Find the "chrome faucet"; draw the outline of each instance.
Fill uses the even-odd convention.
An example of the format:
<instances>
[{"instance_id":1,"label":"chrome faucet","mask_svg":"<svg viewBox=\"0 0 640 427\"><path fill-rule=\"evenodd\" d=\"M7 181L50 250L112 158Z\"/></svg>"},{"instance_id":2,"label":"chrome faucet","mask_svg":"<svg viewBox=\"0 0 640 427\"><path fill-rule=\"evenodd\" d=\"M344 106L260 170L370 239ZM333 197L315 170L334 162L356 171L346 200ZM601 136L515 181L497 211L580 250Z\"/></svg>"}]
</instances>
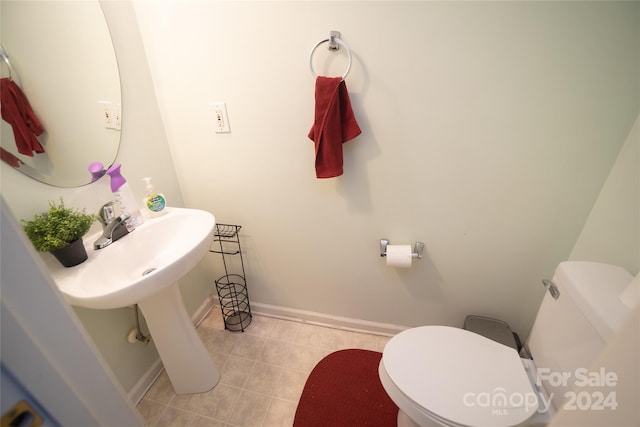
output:
<instances>
[{"instance_id":1,"label":"chrome faucet","mask_svg":"<svg viewBox=\"0 0 640 427\"><path fill-rule=\"evenodd\" d=\"M103 205L98 214L101 223L103 227L103 235L94 242L94 249L102 249L126 235L130 232L126 225L126 221L129 217L129 214L123 213L116 218L113 205L117 202L114 200Z\"/></svg>"}]
</instances>

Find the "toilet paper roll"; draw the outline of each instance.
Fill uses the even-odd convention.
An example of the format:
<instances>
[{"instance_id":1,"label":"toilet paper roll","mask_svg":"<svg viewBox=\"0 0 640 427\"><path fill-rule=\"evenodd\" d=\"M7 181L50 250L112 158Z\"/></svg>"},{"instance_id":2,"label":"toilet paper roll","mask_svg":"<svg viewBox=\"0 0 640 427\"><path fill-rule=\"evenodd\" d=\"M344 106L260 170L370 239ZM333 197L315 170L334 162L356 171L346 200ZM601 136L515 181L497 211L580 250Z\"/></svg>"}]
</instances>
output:
<instances>
[{"instance_id":1,"label":"toilet paper roll","mask_svg":"<svg viewBox=\"0 0 640 427\"><path fill-rule=\"evenodd\" d=\"M387 266L397 268L406 268L411 267L412 263L412 247L409 245L388 245L386 251L386 260Z\"/></svg>"}]
</instances>

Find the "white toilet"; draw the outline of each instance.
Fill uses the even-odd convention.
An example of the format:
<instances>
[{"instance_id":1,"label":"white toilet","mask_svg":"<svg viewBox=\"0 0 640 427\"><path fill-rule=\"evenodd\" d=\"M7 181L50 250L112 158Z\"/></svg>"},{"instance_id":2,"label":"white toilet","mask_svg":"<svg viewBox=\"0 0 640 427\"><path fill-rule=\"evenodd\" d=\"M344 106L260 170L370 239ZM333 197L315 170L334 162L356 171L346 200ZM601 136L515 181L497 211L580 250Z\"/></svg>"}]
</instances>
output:
<instances>
[{"instance_id":1,"label":"white toilet","mask_svg":"<svg viewBox=\"0 0 640 427\"><path fill-rule=\"evenodd\" d=\"M426 326L409 329L394 336L385 347L379 367L379 376L386 391L399 408L398 427L466 426L500 427L515 426L546 426L557 409L563 405L565 393L575 385L577 369L589 369L592 362L632 310L619 297L634 279L625 269L607 264L574 261L561 263L556 270L552 282L559 292L557 300L550 291L545 295L525 346L533 358L521 358L516 350L470 331L446 326Z\"/></svg>"}]
</instances>

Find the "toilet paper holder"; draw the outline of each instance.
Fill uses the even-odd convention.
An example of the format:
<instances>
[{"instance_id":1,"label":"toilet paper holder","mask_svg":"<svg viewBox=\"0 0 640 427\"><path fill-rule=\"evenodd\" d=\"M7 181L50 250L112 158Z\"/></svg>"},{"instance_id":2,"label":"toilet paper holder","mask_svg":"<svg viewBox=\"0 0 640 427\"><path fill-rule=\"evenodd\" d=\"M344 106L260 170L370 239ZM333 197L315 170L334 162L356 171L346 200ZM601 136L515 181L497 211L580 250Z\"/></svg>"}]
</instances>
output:
<instances>
[{"instance_id":1,"label":"toilet paper holder","mask_svg":"<svg viewBox=\"0 0 640 427\"><path fill-rule=\"evenodd\" d=\"M412 258L422 259L424 250L425 244L421 242L415 242L413 252L411 255ZM387 254L387 247L389 244L389 240L385 239L380 239L380 256L384 258Z\"/></svg>"}]
</instances>

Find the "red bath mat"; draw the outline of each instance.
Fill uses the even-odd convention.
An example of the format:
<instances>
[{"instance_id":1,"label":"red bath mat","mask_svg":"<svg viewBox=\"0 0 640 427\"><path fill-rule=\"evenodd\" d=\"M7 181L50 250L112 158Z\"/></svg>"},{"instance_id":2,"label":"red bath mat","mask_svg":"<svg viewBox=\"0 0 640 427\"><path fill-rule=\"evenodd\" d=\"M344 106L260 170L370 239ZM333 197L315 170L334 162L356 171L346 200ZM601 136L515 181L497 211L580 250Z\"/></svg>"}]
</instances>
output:
<instances>
[{"instance_id":1,"label":"red bath mat","mask_svg":"<svg viewBox=\"0 0 640 427\"><path fill-rule=\"evenodd\" d=\"M398 408L388 396L379 380L378 369L382 354L378 352L358 349L349 349L331 353L319 362L311 373L305 385L294 419L294 427L357 427L361 426L382 427L396 427L397 423Z\"/></svg>"}]
</instances>

